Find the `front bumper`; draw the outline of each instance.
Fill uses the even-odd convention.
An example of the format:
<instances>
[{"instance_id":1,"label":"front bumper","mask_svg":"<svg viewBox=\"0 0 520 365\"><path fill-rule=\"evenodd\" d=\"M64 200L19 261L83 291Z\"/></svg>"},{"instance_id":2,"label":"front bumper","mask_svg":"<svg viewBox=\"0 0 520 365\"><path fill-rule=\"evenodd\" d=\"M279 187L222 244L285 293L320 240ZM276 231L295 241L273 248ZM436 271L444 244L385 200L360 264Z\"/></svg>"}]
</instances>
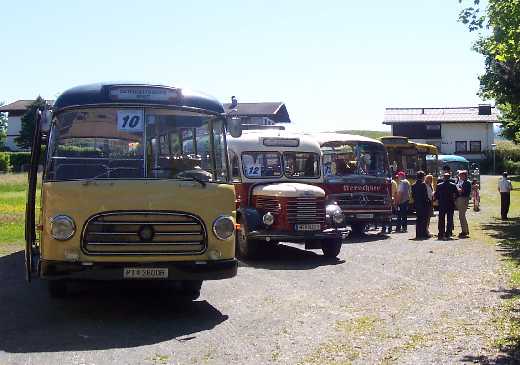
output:
<instances>
[{"instance_id":1,"label":"front bumper","mask_svg":"<svg viewBox=\"0 0 520 365\"><path fill-rule=\"evenodd\" d=\"M360 212L344 211L345 217L345 224L360 223L386 223L391 221L392 215L391 211L379 212L372 212L368 211L364 212Z\"/></svg>"},{"instance_id":2,"label":"front bumper","mask_svg":"<svg viewBox=\"0 0 520 365\"><path fill-rule=\"evenodd\" d=\"M342 231L338 229L332 228L323 231L307 232L288 232L278 231L258 230L252 231L247 233L247 238L250 239L267 241L278 242L282 241L285 242L304 243L308 241L334 239L342 239Z\"/></svg>"},{"instance_id":3,"label":"front bumper","mask_svg":"<svg viewBox=\"0 0 520 365\"><path fill-rule=\"evenodd\" d=\"M97 262L87 265L82 263L55 261L49 261L45 260L41 262L41 267L40 276L45 279L101 280L123 280L123 270L126 268L168 268L168 278L163 280L214 280L230 278L236 276L238 264L237 260L233 259L228 260L206 261L139 263L111 263Z\"/></svg>"}]
</instances>

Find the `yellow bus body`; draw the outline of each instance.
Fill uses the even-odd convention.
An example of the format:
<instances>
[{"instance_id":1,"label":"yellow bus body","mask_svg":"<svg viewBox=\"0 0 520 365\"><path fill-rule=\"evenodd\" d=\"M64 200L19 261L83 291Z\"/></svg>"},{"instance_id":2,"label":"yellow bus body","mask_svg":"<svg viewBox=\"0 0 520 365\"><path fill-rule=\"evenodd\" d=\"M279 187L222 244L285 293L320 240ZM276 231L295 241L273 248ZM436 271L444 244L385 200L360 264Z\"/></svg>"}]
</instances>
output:
<instances>
[{"instance_id":1,"label":"yellow bus body","mask_svg":"<svg viewBox=\"0 0 520 365\"><path fill-rule=\"evenodd\" d=\"M235 255L235 235L225 240L217 239L212 231L212 224L219 215L231 213L234 220L236 214L234 185L228 184L215 184L209 183L204 187L195 182L189 181L155 180L97 180L93 181L74 181L46 182L42 184L42 230L40 239L41 257L42 261L84 262L161 262L211 260L209 252L217 250L220 254L219 259L232 259ZM184 212L196 215L204 222L207 235L207 249L203 253L196 255L124 255L89 255L81 250L81 236L84 225L91 216L104 212L127 211L173 211ZM77 230L71 239L64 241L55 240L50 233L50 219L59 214L66 214L74 219Z\"/></svg>"}]
</instances>

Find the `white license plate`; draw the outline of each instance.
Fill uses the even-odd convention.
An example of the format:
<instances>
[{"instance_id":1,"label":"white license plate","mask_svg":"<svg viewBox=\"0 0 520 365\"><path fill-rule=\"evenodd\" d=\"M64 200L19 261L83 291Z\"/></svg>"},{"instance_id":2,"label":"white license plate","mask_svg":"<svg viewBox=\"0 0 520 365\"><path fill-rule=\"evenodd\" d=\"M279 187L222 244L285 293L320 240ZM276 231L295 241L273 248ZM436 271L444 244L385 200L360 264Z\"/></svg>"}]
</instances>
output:
<instances>
[{"instance_id":1,"label":"white license plate","mask_svg":"<svg viewBox=\"0 0 520 365\"><path fill-rule=\"evenodd\" d=\"M128 279L164 279L168 278L168 268L124 268L123 278Z\"/></svg>"},{"instance_id":2,"label":"white license plate","mask_svg":"<svg viewBox=\"0 0 520 365\"><path fill-rule=\"evenodd\" d=\"M295 226L295 230L298 231L317 231L321 230L321 225L319 224L296 224Z\"/></svg>"},{"instance_id":3,"label":"white license plate","mask_svg":"<svg viewBox=\"0 0 520 365\"><path fill-rule=\"evenodd\" d=\"M356 218L363 219L372 219L374 216L374 214L371 214L368 213L364 214L356 214Z\"/></svg>"}]
</instances>

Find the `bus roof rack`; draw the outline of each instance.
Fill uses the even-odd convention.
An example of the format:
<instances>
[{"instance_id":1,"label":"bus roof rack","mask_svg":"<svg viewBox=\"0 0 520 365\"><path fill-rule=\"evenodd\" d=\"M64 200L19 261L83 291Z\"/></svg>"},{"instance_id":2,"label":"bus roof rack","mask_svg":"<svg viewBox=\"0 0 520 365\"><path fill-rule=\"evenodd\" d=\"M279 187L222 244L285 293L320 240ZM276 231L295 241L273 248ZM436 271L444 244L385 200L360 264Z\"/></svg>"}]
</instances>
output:
<instances>
[{"instance_id":1,"label":"bus roof rack","mask_svg":"<svg viewBox=\"0 0 520 365\"><path fill-rule=\"evenodd\" d=\"M285 130L285 126L274 125L270 125L250 124L243 124L242 127L243 130Z\"/></svg>"}]
</instances>

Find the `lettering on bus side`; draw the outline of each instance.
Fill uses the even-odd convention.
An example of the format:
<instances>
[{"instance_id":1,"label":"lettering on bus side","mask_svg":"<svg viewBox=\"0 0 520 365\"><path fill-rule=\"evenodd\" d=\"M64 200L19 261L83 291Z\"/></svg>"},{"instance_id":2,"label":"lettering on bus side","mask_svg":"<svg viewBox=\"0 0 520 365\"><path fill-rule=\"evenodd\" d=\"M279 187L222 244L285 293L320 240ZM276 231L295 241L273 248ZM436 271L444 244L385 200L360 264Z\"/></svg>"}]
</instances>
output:
<instances>
[{"instance_id":1,"label":"lettering on bus side","mask_svg":"<svg viewBox=\"0 0 520 365\"><path fill-rule=\"evenodd\" d=\"M342 189L346 192L380 192L383 190L383 186L379 185L344 185Z\"/></svg>"}]
</instances>

